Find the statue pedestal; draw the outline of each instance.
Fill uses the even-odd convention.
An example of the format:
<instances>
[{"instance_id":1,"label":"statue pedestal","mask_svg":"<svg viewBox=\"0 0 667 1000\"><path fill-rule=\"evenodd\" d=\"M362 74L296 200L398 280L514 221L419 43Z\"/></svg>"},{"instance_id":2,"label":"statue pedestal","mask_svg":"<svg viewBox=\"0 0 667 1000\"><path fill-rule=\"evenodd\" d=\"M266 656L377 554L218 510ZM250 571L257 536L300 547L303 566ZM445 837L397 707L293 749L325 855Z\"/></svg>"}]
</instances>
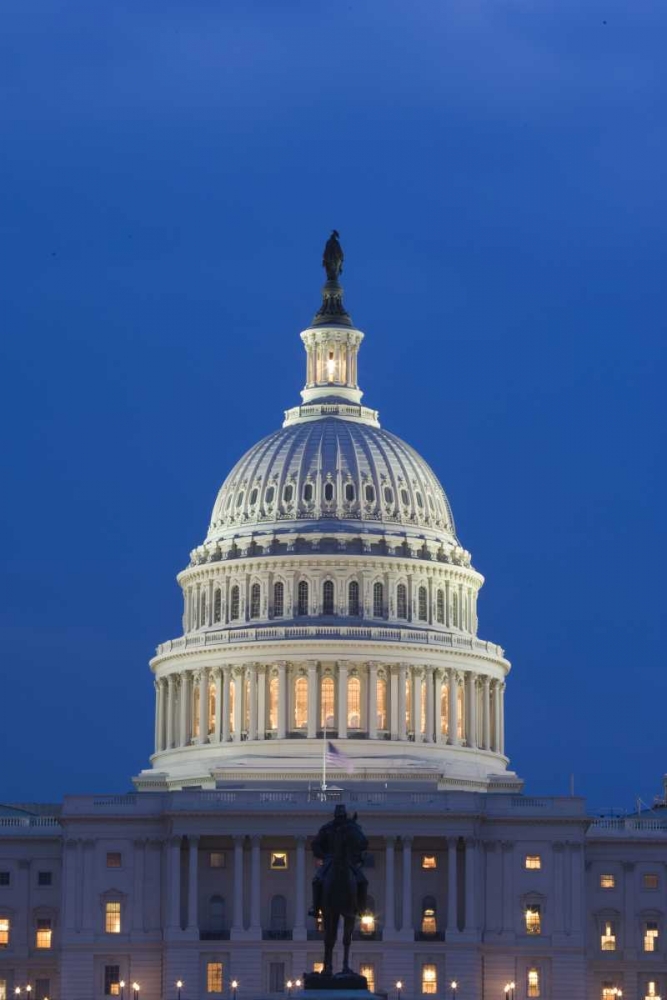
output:
<instances>
[{"instance_id":1,"label":"statue pedestal","mask_svg":"<svg viewBox=\"0 0 667 1000\"><path fill-rule=\"evenodd\" d=\"M317 994L323 994L330 1000L343 1000L350 995L359 1000L365 997L374 996L369 991L366 977L353 972L349 973L339 973L331 975L315 972L306 972L303 978L303 994L304 1000L315 999Z\"/></svg>"}]
</instances>

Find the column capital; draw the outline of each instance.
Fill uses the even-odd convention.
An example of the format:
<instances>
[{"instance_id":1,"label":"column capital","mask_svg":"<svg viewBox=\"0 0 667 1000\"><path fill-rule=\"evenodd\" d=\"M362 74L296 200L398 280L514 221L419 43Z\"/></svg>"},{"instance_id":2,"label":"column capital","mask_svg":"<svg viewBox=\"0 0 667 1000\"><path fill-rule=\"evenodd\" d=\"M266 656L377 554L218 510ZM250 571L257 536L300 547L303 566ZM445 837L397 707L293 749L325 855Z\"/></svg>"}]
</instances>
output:
<instances>
[{"instance_id":1,"label":"column capital","mask_svg":"<svg viewBox=\"0 0 667 1000\"><path fill-rule=\"evenodd\" d=\"M176 847L180 848L183 837L179 834L175 834L169 838L168 842L171 847Z\"/></svg>"},{"instance_id":2,"label":"column capital","mask_svg":"<svg viewBox=\"0 0 667 1000\"><path fill-rule=\"evenodd\" d=\"M449 850L456 849L458 845L459 837L457 836L450 836L446 838Z\"/></svg>"},{"instance_id":3,"label":"column capital","mask_svg":"<svg viewBox=\"0 0 667 1000\"><path fill-rule=\"evenodd\" d=\"M307 840L307 836L302 834L298 834L293 837L298 847L305 846Z\"/></svg>"},{"instance_id":4,"label":"column capital","mask_svg":"<svg viewBox=\"0 0 667 1000\"><path fill-rule=\"evenodd\" d=\"M255 669L258 676L265 676L267 668L267 664L261 663L255 663Z\"/></svg>"},{"instance_id":5,"label":"column capital","mask_svg":"<svg viewBox=\"0 0 667 1000\"><path fill-rule=\"evenodd\" d=\"M397 839L395 835L385 835L385 846L388 847L394 848L396 840Z\"/></svg>"},{"instance_id":6,"label":"column capital","mask_svg":"<svg viewBox=\"0 0 667 1000\"><path fill-rule=\"evenodd\" d=\"M475 848L479 842L474 836L470 835L464 837L464 843L467 851Z\"/></svg>"},{"instance_id":7,"label":"column capital","mask_svg":"<svg viewBox=\"0 0 667 1000\"><path fill-rule=\"evenodd\" d=\"M235 847L241 846L242 847L244 843L246 834L233 834L232 838Z\"/></svg>"},{"instance_id":8,"label":"column capital","mask_svg":"<svg viewBox=\"0 0 667 1000\"><path fill-rule=\"evenodd\" d=\"M199 847L198 846L200 839L200 834L188 834L188 842L191 848Z\"/></svg>"},{"instance_id":9,"label":"column capital","mask_svg":"<svg viewBox=\"0 0 667 1000\"><path fill-rule=\"evenodd\" d=\"M222 676L223 672L223 668L219 666L215 666L209 669L209 673L210 677L215 681L219 680Z\"/></svg>"},{"instance_id":10,"label":"column capital","mask_svg":"<svg viewBox=\"0 0 667 1000\"><path fill-rule=\"evenodd\" d=\"M262 835L257 833L249 834L250 843L251 841L251 846L256 847L260 845L262 839Z\"/></svg>"},{"instance_id":11,"label":"column capital","mask_svg":"<svg viewBox=\"0 0 667 1000\"><path fill-rule=\"evenodd\" d=\"M408 848L411 849L414 837L411 835L402 836L401 838L404 848Z\"/></svg>"}]
</instances>

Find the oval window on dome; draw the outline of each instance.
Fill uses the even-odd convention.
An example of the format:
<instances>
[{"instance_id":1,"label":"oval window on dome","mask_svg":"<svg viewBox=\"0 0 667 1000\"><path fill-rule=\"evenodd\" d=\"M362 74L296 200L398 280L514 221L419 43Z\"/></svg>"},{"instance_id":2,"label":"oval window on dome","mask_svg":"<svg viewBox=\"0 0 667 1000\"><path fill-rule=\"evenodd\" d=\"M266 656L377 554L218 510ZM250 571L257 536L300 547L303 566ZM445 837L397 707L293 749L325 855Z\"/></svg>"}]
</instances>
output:
<instances>
[{"instance_id":1,"label":"oval window on dome","mask_svg":"<svg viewBox=\"0 0 667 1000\"><path fill-rule=\"evenodd\" d=\"M257 488L253 488L250 495L249 502L252 507L257 503L258 492Z\"/></svg>"},{"instance_id":2,"label":"oval window on dome","mask_svg":"<svg viewBox=\"0 0 667 1000\"><path fill-rule=\"evenodd\" d=\"M384 499L387 504L393 504L393 490L389 487L384 487Z\"/></svg>"},{"instance_id":3,"label":"oval window on dome","mask_svg":"<svg viewBox=\"0 0 667 1000\"><path fill-rule=\"evenodd\" d=\"M313 498L313 486L311 483L307 483L304 487L303 494L303 498L305 502L311 502Z\"/></svg>"},{"instance_id":4,"label":"oval window on dome","mask_svg":"<svg viewBox=\"0 0 667 1000\"><path fill-rule=\"evenodd\" d=\"M423 509L424 504L423 503L423 499L421 494L418 490L416 493L416 501L419 508Z\"/></svg>"},{"instance_id":5,"label":"oval window on dome","mask_svg":"<svg viewBox=\"0 0 667 1000\"><path fill-rule=\"evenodd\" d=\"M404 488L400 490L401 501L405 506L409 506L409 495L406 489Z\"/></svg>"},{"instance_id":6,"label":"oval window on dome","mask_svg":"<svg viewBox=\"0 0 667 1000\"><path fill-rule=\"evenodd\" d=\"M324 499L328 502L333 501L334 495L334 485L330 482L326 482L324 489Z\"/></svg>"},{"instance_id":7,"label":"oval window on dome","mask_svg":"<svg viewBox=\"0 0 667 1000\"><path fill-rule=\"evenodd\" d=\"M367 503L373 503L375 499L375 493L373 485L365 485L365 498Z\"/></svg>"},{"instance_id":8,"label":"oval window on dome","mask_svg":"<svg viewBox=\"0 0 667 1000\"><path fill-rule=\"evenodd\" d=\"M283 496L285 502L288 503L292 502L294 490L293 485L289 484L285 486Z\"/></svg>"},{"instance_id":9,"label":"oval window on dome","mask_svg":"<svg viewBox=\"0 0 667 1000\"><path fill-rule=\"evenodd\" d=\"M267 488L265 495L265 501L267 505L273 503L275 492L273 485Z\"/></svg>"},{"instance_id":10,"label":"oval window on dome","mask_svg":"<svg viewBox=\"0 0 667 1000\"><path fill-rule=\"evenodd\" d=\"M347 483L345 487L345 497L346 501L350 502L354 501L355 497L355 489L353 483Z\"/></svg>"},{"instance_id":11,"label":"oval window on dome","mask_svg":"<svg viewBox=\"0 0 667 1000\"><path fill-rule=\"evenodd\" d=\"M237 496L236 502L236 506L237 508L241 507L242 503L243 503L244 493L242 490Z\"/></svg>"},{"instance_id":12,"label":"oval window on dome","mask_svg":"<svg viewBox=\"0 0 667 1000\"><path fill-rule=\"evenodd\" d=\"M227 498L226 505L226 510L229 510L232 504L233 496L232 492L230 493Z\"/></svg>"},{"instance_id":13,"label":"oval window on dome","mask_svg":"<svg viewBox=\"0 0 667 1000\"><path fill-rule=\"evenodd\" d=\"M431 494L428 494L428 501L431 512L435 512L435 507L433 497Z\"/></svg>"}]
</instances>

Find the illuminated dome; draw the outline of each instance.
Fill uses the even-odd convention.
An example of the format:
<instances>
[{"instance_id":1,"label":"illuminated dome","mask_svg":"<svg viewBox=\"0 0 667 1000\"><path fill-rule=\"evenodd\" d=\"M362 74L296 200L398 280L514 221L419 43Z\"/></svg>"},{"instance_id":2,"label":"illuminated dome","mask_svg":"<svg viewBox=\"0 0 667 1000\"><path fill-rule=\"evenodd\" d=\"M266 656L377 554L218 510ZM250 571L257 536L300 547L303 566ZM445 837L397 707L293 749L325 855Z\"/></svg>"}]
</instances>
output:
<instances>
[{"instance_id":1,"label":"illuminated dome","mask_svg":"<svg viewBox=\"0 0 667 1000\"><path fill-rule=\"evenodd\" d=\"M358 351L364 336L344 308L339 280L343 253L334 234L324 250L327 275L321 308L301 336L306 352L306 378L301 404L286 411L283 427L261 440L238 461L219 490L205 541L192 551L189 566L177 577L184 596L183 635L160 645L152 662L156 689L156 733L152 768L135 779L138 788L222 787L232 781L318 780L324 739L334 742L349 768L362 780L430 779L445 787L480 791L518 789L521 785L504 755L504 691L509 665L500 647L477 636L477 599L483 580L457 539L448 498L431 468L411 446L379 426L378 412L363 405L357 378Z\"/></svg>"}]
</instances>

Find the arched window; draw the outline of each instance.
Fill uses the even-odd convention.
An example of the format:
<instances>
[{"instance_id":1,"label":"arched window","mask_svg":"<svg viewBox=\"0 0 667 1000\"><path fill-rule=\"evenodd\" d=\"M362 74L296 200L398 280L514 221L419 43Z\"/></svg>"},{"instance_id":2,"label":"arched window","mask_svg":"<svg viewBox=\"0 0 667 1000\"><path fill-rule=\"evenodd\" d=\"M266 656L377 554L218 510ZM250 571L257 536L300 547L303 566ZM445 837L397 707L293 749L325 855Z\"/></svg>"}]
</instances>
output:
<instances>
[{"instance_id":1,"label":"arched window","mask_svg":"<svg viewBox=\"0 0 667 1000\"><path fill-rule=\"evenodd\" d=\"M359 729L361 724L361 685L358 677L350 677L347 684L348 706L348 715L347 724L350 729Z\"/></svg>"},{"instance_id":2,"label":"arched window","mask_svg":"<svg viewBox=\"0 0 667 1000\"><path fill-rule=\"evenodd\" d=\"M214 683L210 683L208 693L208 734L215 733L216 702L216 687Z\"/></svg>"},{"instance_id":3,"label":"arched window","mask_svg":"<svg viewBox=\"0 0 667 1000\"><path fill-rule=\"evenodd\" d=\"M436 603L436 619L439 624L444 624L445 620L444 601L444 593L442 589L437 590Z\"/></svg>"},{"instance_id":4,"label":"arched window","mask_svg":"<svg viewBox=\"0 0 667 1000\"><path fill-rule=\"evenodd\" d=\"M384 611L384 588L382 583L376 582L373 588L373 613L374 617L383 617Z\"/></svg>"},{"instance_id":5,"label":"arched window","mask_svg":"<svg viewBox=\"0 0 667 1000\"><path fill-rule=\"evenodd\" d=\"M289 484L284 487L283 498L285 503L291 503L293 498L294 488L292 484Z\"/></svg>"},{"instance_id":6,"label":"arched window","mask_svg":"<svg viewBox=\"0 0 667 1000\"><path fill-rule=\"evenodd\" d=\"M406 489L402 488L400 492L401 501L405 507L409 506L409 495Z\"/></svg>"},{"instance_id":7,"label":"arched window","mask_svg":"<svg viewBox=\"0 0 667 1000\"><path fill-rule=\"evenodd\" d=\"M333 483L327 482L324 487L324 499L328 502L332 502L334 498L334 488Z\"/></svg>"},{"instance_id":8,"label":"arched window","mask_svg":"<svg viewBox=\"0 0 667 1000\"><path fill-rule=\"evenodd\" d=\"M251 586L250 611L250 619L256 619L260 617L260 602L261 592L259 583L256 583Z\"/></svg>"},{"instance_id":9,"label":"arched window","mask_svg":"<svg viewBox=\"0 0 667 1000\"><path fill-rule=\"evenodd\" d=\"M287 928L287 909L286 898L282 895L276 895L271 898L270 907L270 930L275 933L285 932Z\"/></svg>"},{"instance_id":10,"label":"arched window","mask_svg":"<svg viewBox=\"0 0 667 1000\"><path fill-rule=\"evenodd\" d=\"M330 580L326 580L323 585L322 600L322 613L325 615L334 615L334 583Z\"/></svg>"},{"instance_id":11,"label":"arched window","mask_svg":"<svg viewBox=\"0 0 667 1000\"><path fill-rule=\"evenodd\" d=\"M448 735L449 733L449 691L447 685L443 684L442 689L440 711L440 730L441 734Z\"/></svg>"},{"instance_id":12,"label":"arched window","mask_svg":"<svg viewBox=\"0 0 667 1000\"><path fill-rule=\"evenodd\" d=\"M214 623L218 623L221 622L222 610L222 594L220 589L216 589L214 593Z\"/></svg>"},{"instance_id":13,"label":"arched window","mask_svg":"<svg viewBox=\"0 0 667 1000\"><path fill-rule=\"evenodd\" d=\"M198 683L195 683L192 694L192 728L193 736L200 737L200 724L201 720L200 701L200 688Z\"/></svg>"},{"instance_id":14,"label":"arched window","mask_svg":"<svg viewBox=\"0 0 667 1000\"><path fill-rule=\"evenodd\" d=\"M326 676L322 679L321 686L321 724L322 728L332 729L335 725L334 702L334 679L330 676Z\"/></svg>"},{"instance_id":15,"label":"arched window","mask_svg":"<svg viewBox=\"0 0 667 1000\"><path fill-rule=\"evenodd\" d=\"M253 488L250 495L249 502L250 506L254 506L256 504L258 496L258 488Z\"/></svg>"},{"instance_id":16,"label":"arched window","mask_svg":"<svg viewBox=\"0 0 667 1000\"><path fill-rule=\"evenodd\" d=\"M230 604L230 620L238 620L240 612L240 594L238 585L234 585L231 589Z\"/></svg>"},{"instance_id":17,"label":"arched window","mask_svg":"<svg viewBox=\"0 0 667 1000\"><path fill-rule=\"evenodd\" d=\"M459 608L458 595L455 591L452 595L452 624L455 628L459 626Z\"/></svg>"},{"instance_id":18,"label":"arched window","mask_svg":"<svg viewBox=\"0 0 667 1000\"><path fill-rule=\"evenodd\" d=\"M385 503L389 505L393 504L393 490L389 487L385 487L383 493L384 491L384 497Z\"/></svg>"},{"instance_id":19,"label":"arched window","mask_svg":"<svg viewBox=\"0 0 667 1000\"><path fill-rule=\"evenodd\" d=\"M435 934L437 931L437 905L435 897L431 896L425 896L422 901L422 907L421 930L422 934Z\"/></svg>"},{"instance_id":20,"label":"arched window","mask_svg":"<svg viewBox=\"0 0 667 1000\"><path fill-rule=\"evenodd\" d=\"M354 501L355 497L355 489L353 483L347 483L345 486L345 497L346 501L350 502Z\"/></svg>"},{"instance_id":21,"label":"arched window","mask_svg":"<svg viewBox=\"0 0 667 1000\"><path fill-rule=\"evenodd\" d=\"M421 494L418 490L415 495L416 497L417 504L420 509L423 509L424 504L423 503L423 499Z\"/></svg>"},{"instance_id":22,"label":"arched window","mask_svg":"<svg viewBox=\"0 0 667 1000\"><path fill-rule=\"evenodd\" d=\"M206 626L207 622L207 614L206 593L202 592L200 600L200 627Z\"/></svg>"},{"instance_id":23,"label":"arched window","mask_svg":"<svg viewBox=\"0 0 667 1000\"><path fill-rule=\"evenodd\" d=\"M210 896L209 905L209 928L212 933L220 933L226 929L225 924L226 924L225 901L223 897L219 895Z\"/></svg>"},{"instance_id":24,"label":"arched window","mask_svg":"<svg viewBox=\"0 0 667 1000\"><path fill-rule=\"evenodd\" d=\"M309 614L308 603L308 583L303 580L299 582L297 592L297 615L301 616L305 616Z\"/></svg>"},{"instance_id":25,"label":"arched window","mask_svg":"<svg viewBox=\"0 0 667 1000\"><path fill-rule=\"evenodd\" d=\"M407 619L407 589L405 584L399 584L397 587L397 617L400 619Z\"/></svg>"},{"instance_id":26,"label":"arched window","mask_svg":"<svg viewBox=\"0 0 667 1000\"><path fill-rule=\"evenodd\" d=\"M387 730L387 682L385 678L378 677L377 682L377 726L379 730Z\"/></svg>"},{"instance_id":27,"label":"arched window","mask_svg":"<svg viewBox=\"0 0 667 1000\"><path fill-rule=\"evenodd\" d=\"M427 595L426 587L420 585L418 592L418 616L421 621L428 621Z\"/></svg>"},{"instance_id":28,"label":"arched window","mask_svg":"<svg viewBox=\"0 0 667 1000\"><path fill-rule=\"evenodd\" d=\"M308 503L312 501L314 489L312 483L305 483L303 490L303 500Z\"/></svg>"},{"instance_id":29,"label":"arched window","mask_svg":"<svg viewBox=\"0 0 667 1000\"><path fill-rule=\"evenodd\" d=\"M275 491L275 487L271 486L267 488L265 495L265 503L267 506L272 504L274 499Z\"/></svg>"},{"instance_id":30,"label":"arched window","mask_svg":"<svg viewBox=\"0 0 667 1000\"><path fill-rule=\"evenodd\" d=\"M278 677L272 677L269 682L269 702L268 711L269 729L276 730L278 726Z\"/></svg>"},{"instance_id":31,"label":"arched window","mask_svg":"<svg viewBox=\"0 0 667 1000\"><path fill-rule=\"evenodd\" d=\"M374 503L375 499L375 491L373 486L369 484L365 486L365 498L366 502L370 504Z\"/></svg>"},{"instance_id":32,"label":"arched window","mask_svg":"<svg viewBox=\"0 0 667 1000\"><path fill-rule=\"evenodd\" d=\"M295 728L304 728L307 726L308 714L308 680L304 677L300 677L296 679L295 688L294 713L294 720Z\"/></svg>"},{"instance_id":33,"label":"arched window","mask_svg":"<svg viewBox=\"0 0 667 1000\"><path fill-rule=\"evenodd\" d=\"M273 617L282 617L284 614L284 586L282 582L277 582L274 584Z\"/></svg>"},{"instance_id":34,"label":"arched window","mask_svg":"<svg viewBox=\"0 0 667 1000\"><path fill-rule=\"evenodd\" d=\"M359 585L357 581L351 581L348 586L348 614L351 616L359 616L360 611L359 592Z\"/></svg>"}]
</instances>

